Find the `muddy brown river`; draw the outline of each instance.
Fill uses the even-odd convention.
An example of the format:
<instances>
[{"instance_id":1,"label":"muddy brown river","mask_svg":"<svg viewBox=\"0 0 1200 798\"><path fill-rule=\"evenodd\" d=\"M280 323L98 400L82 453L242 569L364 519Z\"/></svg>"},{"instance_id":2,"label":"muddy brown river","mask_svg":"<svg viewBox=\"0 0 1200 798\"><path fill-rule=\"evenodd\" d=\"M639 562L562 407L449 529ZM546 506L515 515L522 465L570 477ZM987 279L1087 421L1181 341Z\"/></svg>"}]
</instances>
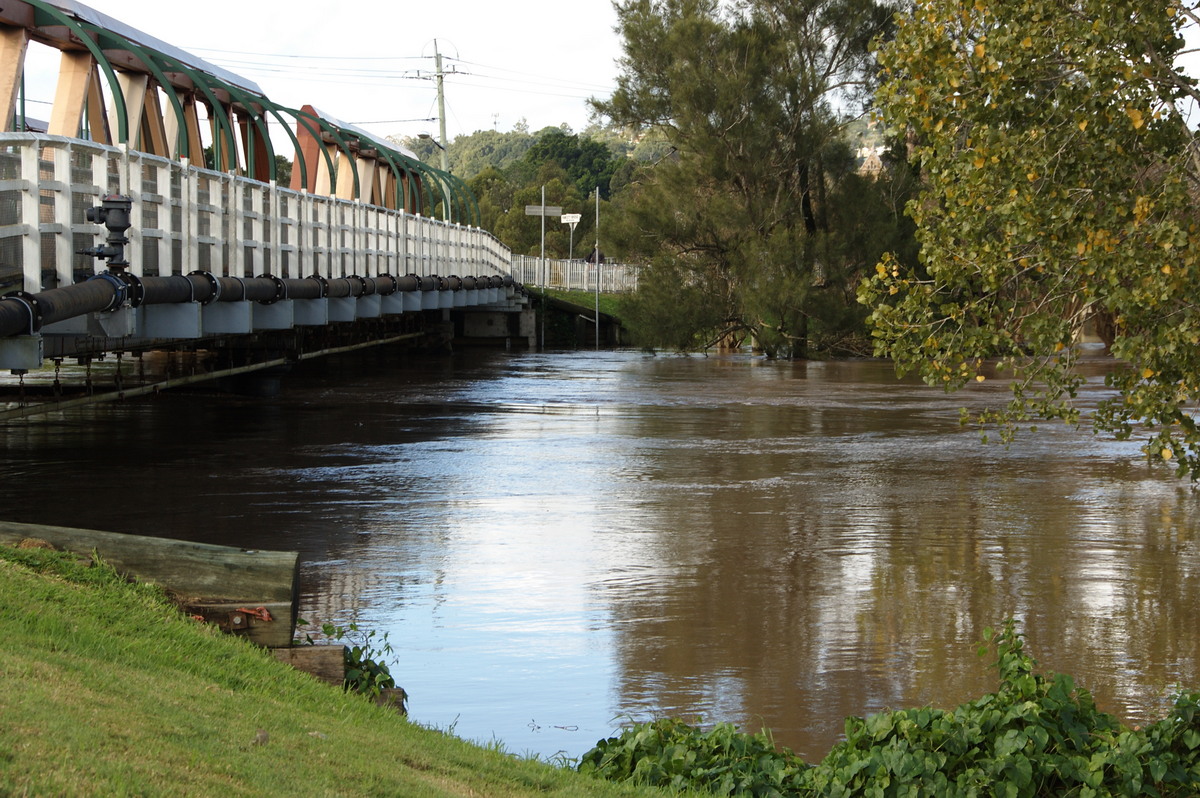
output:
<instances>
[{"instance_id":1,"label":"muddy brown river","mask_svg":"<svg viewBox=\"0 0 1200 798\"><path fill-rule=\"evenodd\" d=\"M1042 668L1070 673L1108 710L1133 723L1159 715L1175 686L1199 687L1200 493L1142 457L1136 443L1116 443L1052 424L1005 449L958 425L958 407L1005 399L1005 386L990 382L954 397L896 377L881 361L779 363L750 356L654 356L636 352L517 354L490 351L417 358L392 350L307 363L284 379L284 393L270 400L211 393L176 393L4 427L0 445L0 514L9 519L302 552L303 616L386 631L396 652L391 669L410 694L412 719L520 754L577 756L625 722L665 715L774 730L777 741L816 761L840 738L844 717L915 705L953 706L995 688L995 676L974 651L985 627L1015 616ZM1104 360L1089 361L1085 406L1104 394Z\"/></svg>"}]
</instances>

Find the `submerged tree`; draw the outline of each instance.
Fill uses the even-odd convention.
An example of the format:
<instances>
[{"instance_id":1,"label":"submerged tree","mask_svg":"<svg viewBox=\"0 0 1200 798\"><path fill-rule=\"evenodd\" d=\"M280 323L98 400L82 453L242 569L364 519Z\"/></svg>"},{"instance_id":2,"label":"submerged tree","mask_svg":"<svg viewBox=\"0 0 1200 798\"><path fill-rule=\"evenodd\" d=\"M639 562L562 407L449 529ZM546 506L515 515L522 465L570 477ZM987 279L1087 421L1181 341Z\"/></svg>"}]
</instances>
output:
<instances>
[{"instance_id":1,"label":"submerged tree","mask_svg":"<svg viewBox=\"0 0 1200 798\"><path fill-rule=\"evenodd\" d=\"M617 6L625 52L617 90L609 101L594 101L596 109L620 125L662 134L670 146L669 154L633 171L622 191L620 220L610 232L628 250L643 253L655 263L646 279L671 279L707 290L704 312L682 319L678 308L643 297L643 304L677 340L690 325L686 338L701 345L752 338L770 351L804 355L819 305L837 302L854 312L844 293L824 288L852 283L849 273L868 258L848 258L833 208L851 154L840 140L841 118L834 104L851 105L869 76L872 63L866 44L889 24L890 13L874 0L802 0L798 2L691 0L626 0Z\"/></svg>"},{"instance_id":2,"label":"submerged tree","mask_svg":"<svg viewBox=\"0 0 1200 798\"><path fill-rule=\"evenodd\" d=\"M985 377L985 362L998 357L1000 368L1015 375L1013 399L1005 409L984 414L981 420L999 422L1005 435L1032 417L1078 418L1071 401L1079 385L1074 344L1086 324L1095 324L1125 366L1109 378L1117 396L1102 405L1096 425L1127 438L1140 423L1150 427L1149 454L1178 462L1179 472L1200 475L1200 434L1192 415L1200 390L1200 231L1195 210L1200 161L1180 103L1195 98L1194 82L1177 68L1182 25L1196 19L1194 6L1174 0L919 0L880 55L885 81L877 98L889 127L907 135L925 190L910 206L921 246L921 264L915 269L885 258L860 295L874 309L871 318L878 351L930 382L952 389Z\"/></svg>"}]
</instances>

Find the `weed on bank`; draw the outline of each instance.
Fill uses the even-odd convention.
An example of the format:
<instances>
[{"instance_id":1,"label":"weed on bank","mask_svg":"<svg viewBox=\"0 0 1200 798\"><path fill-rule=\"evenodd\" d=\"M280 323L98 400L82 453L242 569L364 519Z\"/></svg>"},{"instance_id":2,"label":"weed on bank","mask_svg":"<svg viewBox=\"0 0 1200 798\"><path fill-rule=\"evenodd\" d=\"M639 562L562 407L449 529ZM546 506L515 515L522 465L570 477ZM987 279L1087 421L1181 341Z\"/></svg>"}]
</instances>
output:
<instances>
[{"instance_id":1,"label":"weed on bank","mask_svg":"<svg viewBox=\"0 0 1200 798\"><path fill-rule=\"evenodd\" d=\"M613 781L707 791L720 795L779 796L909 796L925 798L944 796L1048 797L1155 796L1200 796L1200 693L1181 693L1168 717L1141 729L1129 728L1096 707L1090 694L1065 674L1037 674L1012 620L996 635L988 629L981 652L995 651L1000 689L950 711L926 708L895 711L846 720L846 737L819 765L808 765L786 749L776 750L768 734L748 735L722 724L706 732L672 719L637 725L599 744L580 759L579 771Z\"/></svg>"}]
</instances>

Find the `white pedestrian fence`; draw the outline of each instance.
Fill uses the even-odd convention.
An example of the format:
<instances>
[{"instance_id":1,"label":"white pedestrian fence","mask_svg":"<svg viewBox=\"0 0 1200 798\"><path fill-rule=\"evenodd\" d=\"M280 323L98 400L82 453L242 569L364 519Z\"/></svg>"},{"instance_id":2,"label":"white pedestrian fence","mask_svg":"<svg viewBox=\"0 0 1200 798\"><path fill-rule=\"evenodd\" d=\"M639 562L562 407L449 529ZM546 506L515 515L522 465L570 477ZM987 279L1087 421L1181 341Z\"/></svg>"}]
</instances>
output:
<instances>
[{"instance_id":1,"label":"white pedestrian fence","mask_svg":"<svg viewBox=\"0 0 1200 798\"><path fill-rule=\"evenodd\" d=\"M511 267L514 280L530 288L539 287L562 290L596 291L597 265L580 260L541 259L535 256L524 256L513 254ZM622 293L636 290L641 267L633 264L604 262L599 265L600 293Z\"/></svg>"}]
</instances>

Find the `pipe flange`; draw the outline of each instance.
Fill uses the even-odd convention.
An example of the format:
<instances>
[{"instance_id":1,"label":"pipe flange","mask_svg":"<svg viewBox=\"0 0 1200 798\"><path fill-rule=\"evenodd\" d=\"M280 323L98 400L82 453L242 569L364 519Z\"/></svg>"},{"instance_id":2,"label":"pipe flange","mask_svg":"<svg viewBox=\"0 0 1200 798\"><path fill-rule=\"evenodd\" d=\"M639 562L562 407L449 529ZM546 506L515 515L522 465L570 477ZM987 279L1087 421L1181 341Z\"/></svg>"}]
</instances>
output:
<instances>
[{"instance_id":1,"label":"pipe flange","mask_svg":"<svg viewBox=\"0 0 1200 798\"><path fill-rule=\"evenodd\" d=\"M329 291L328 284L328 280L322 276L314 273L313 275L310 275L307 279L315 280L320 286L320 297L324 298L328 297Z\"/></svg>"},{"instance_id":2,"label":"pipe flange","mask_svg":"<svg viewBox=\"0 0 1200 798\"><path fill-rule=\"evenodd\" d=\"M88 278L87 283L96 280L102 280L107 282L114 288L114 294L112 299L106 307L100 309L100 312L104 312L113 311L119 308L127 301L129 292L129 284L118 275L110 271L100 273Z\"/></svg>"},{"instance_id":3,"label":"pipe flange","mask_svg":"<svg viewBox=\"0 0 1200 798\"><path fill-rule=\"evenodd\" d=\"M201 306L206 306L218 300L220 297L222 289L218 278L209 271L197 270L189 273L189 276L200 276L206 279L209 283L211 289L211 293L208 299L200 302Z\"/></svg>"},{"instance_id":4,"label":"pipe flange","mask_svg":"<svg viewBox=\"0 0 1200 798\"><path fill-rule=\"evenodd\" d=\"M43 321L43 314L39 302L34 295L24 291L15 291L5 295L2 299L9 299L17 301L24 305L29 315L30 322L29 335L35 335L40 331Z\"/></svg>"},{"instance_id":5,"label":"pipe flange","mask_svg":"<svg viewBox=\"0 0 1200 798\"><path fill-rule=\"evenodd\" d=\"M265 274L258 276L261 278L269 279L274 283L276 291L274 297L268 300L259 300L260 304L270 305L287 298L286 285L282 278L269 274Z\"/></svg>"},{"instance_id":6,"label":"pipe flange","mask_svg":"<svg viewBox=\"0 0 1200 798\"><path fill-rule=\"evenodd\" d=\"M364 296L368 295L368 284L366 278L355 274L345 277L349 281L358 281L360 288L360 292L357 296Z\"/></svg>"},{"instance_id":7,"label":"pipe flange","mask_svg":"<svg viewBox=\"0 0 1200 798\"><path fill-rule=\"evenodd\" d=\"M385 273L375 278L376 284L376 292L385 296L393 294L399 291L399 283L397 278L389 273ZM381 291L379 288L379 280L388 280L391 284L391 289L386 291Z\"/></svg>"},{"instance_id":8,"label":"pipe flange","mask_svg":"<svg viewBox=\"0 0 1200 798\"><path fill-rule=\"evenodd\" d=\"M118 276L129 285L128 298L131 307L134 308L140 307L143 303L145 298L145 286L138 276L126 271L121 271Z\"/></svg>"}]
</instances>

